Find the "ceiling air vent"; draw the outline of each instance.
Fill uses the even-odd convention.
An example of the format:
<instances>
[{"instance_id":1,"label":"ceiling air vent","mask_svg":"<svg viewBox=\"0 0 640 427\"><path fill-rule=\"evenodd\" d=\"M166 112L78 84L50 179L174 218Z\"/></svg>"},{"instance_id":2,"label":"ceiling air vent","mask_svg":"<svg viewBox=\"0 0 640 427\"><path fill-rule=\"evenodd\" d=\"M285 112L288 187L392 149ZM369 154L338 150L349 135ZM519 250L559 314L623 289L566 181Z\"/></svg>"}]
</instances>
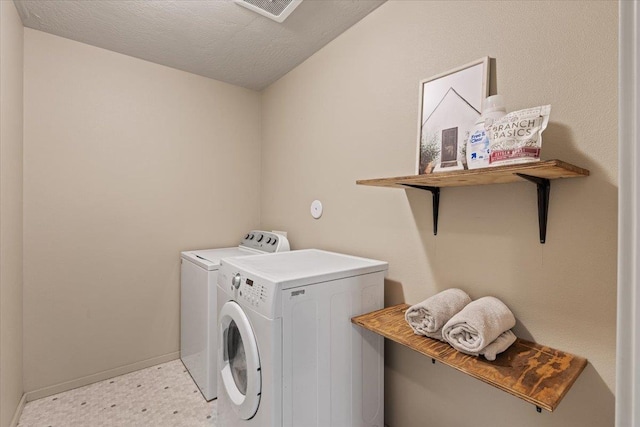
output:
<instances>
[{"instance_id":1,"label":"ceiling air vent","mask_svg":"<svg viewBox=\"0 0 640 427\"><path fill-rule=\"evenodd\" d=\"M281 23L285 20L302 1L303 0L233 0L238 4L275 21Z\"/></svg>"}]
</instances>

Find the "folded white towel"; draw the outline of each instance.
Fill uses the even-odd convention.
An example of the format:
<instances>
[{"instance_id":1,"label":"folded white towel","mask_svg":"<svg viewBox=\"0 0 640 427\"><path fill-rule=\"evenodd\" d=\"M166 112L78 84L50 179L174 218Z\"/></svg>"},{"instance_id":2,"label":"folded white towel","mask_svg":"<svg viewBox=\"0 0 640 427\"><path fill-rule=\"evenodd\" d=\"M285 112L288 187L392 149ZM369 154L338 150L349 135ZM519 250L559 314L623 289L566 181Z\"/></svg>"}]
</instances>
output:
<instances>
[{"instance_id":1,"label":"folded white towel","mask_svg":"<svg viewBox=\"0 0 640 427\"><path fill-rule=\"evenodd\" d=\"M441 292L417 304L410 307L405 313L405 320L409 323L415 334L437 339L444 341L442 334L442 328L449 319L471 302L471 298L463 291L455 288L451 288Z\"/></svg>"},{"instance_id":2,"label":"folded white towel","mask_svg":"<svg viewBox=\"0 0 640 427\"><path fill-rule=\"evenodd\" d=\"M479 353L483 355L487 360L492 361L496 360L496 355L503 352L511 346L515 342L517 337L515 335L511 330L507 330L501 334L498 338L488 345L482 350Z\"/></svg>"},{"instance_id":3,"label":"folded white towel","mask_svg":"<svg viewBox=\"0 0 640 427\"><path fill-rule=\"evenodd\" d=\"M456 314L443 326L442 333L444 339L456 349L464 353L477 356L490 344L494 342L501 334L515 326L515 317L506 305L496 297L483 297L465 306L463 310ZM490 348L490 356L493 352L493 348Z\"/></svg>"}]
</instances>

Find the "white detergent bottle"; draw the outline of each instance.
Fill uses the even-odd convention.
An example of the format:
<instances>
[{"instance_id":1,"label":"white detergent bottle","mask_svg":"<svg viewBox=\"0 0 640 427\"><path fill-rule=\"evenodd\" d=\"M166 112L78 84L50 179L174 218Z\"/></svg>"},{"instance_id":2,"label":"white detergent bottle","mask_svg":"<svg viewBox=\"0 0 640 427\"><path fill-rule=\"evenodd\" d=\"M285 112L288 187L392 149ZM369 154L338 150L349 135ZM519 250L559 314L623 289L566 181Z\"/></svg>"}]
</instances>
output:
<instances>
[{"instance_id":1,"label":"white detergent bottle","mask_svg":"<svg viewBox=\"0 0 640 427\"><path fill-rule=\"evenodd\" d=\"M488 135L485 131L485 125L490 125L493 121L506 115L506 110L504 106L504 101L502 95L493 95L483 100L482 114L475 123L474 127L471 129L466 148L467 169L473 169L489 167L490 148Z\"/></svg>"}]
</instances>

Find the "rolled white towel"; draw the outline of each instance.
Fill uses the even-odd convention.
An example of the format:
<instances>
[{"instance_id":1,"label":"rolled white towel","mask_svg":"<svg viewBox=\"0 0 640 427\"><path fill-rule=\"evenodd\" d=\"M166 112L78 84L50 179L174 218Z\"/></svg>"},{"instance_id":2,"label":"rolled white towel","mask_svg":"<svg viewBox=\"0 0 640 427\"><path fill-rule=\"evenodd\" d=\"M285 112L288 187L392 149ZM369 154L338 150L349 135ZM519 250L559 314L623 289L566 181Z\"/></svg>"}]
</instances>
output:
<instances>
[{"instance_id":1,"label":"rolled white towel","mask_svg":"<svg viewBox=\"0 0 640 427\"><path fill-rule=\"evenodd\" d=\"M464 291L455 288L451 288L434 295L421 302L410 307L405 313L405 319L417 335L422 335L444 341L442 334L442 327L446 324L449 319L471 302L471 298Z\"/></svg>"},{"instance_id":2,"label":"rolled white towel","mask_svg":"<svg viewBox=\"0 0 640 427\"><path fill-rule=\"evenodd\" d=\"M515 342L517 337L515 335L511 330L507 330L501 334L498 338L488 345L482 350L480 352L487 360L492 361L496 360L496 355L503 352L511 346Z\"/></svg>"},{"instance_id":3,"label":"rolled white towel","mask_svg":"<svg viewBox=\"0 0 640 427\"><path fill-rule=\"evenodd\" d=\"M506 305L497 298L488 296L469 303L464 309L455 315L443 326L442 333L444 339L456 349L464 353L476 356L483 353L486 347L494 342L500 335L514 327L516 322L515 317ZM498 342L494 347L490 349L490 356L494 353L494 349L499 349ZM506 343L500 340L502 344Z\"/></svg>"}]
</instances>

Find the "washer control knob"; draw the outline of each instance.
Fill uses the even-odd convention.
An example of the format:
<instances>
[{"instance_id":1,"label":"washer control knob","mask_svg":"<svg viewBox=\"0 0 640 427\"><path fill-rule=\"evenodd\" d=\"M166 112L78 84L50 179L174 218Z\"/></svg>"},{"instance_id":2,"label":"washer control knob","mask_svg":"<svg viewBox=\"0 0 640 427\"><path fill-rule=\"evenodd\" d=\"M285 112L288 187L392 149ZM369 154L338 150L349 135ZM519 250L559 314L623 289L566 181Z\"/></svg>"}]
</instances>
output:
<instances>
[{"instance_id":1,"label":"washer control knob","mask_svg":"<svg viewBox=\"0 0 640 427\"><path fill-rule=\"evenodd\" d=\"M235 289L237 289L240 287L241 283L241 275L238 273L237 273L233 276L232 280L232 284Z\"/></svg>"},{"instance_id":2,"label":"washer control knob","mask_svg":"<svg viewBox=\"0 0 640 427\"><path fill-rule=\"evenodd\" d=\"M264 236L261 234L260 234L257 239L257 242L261 242L263 240Z\"/></svg>"}]
</instances>

